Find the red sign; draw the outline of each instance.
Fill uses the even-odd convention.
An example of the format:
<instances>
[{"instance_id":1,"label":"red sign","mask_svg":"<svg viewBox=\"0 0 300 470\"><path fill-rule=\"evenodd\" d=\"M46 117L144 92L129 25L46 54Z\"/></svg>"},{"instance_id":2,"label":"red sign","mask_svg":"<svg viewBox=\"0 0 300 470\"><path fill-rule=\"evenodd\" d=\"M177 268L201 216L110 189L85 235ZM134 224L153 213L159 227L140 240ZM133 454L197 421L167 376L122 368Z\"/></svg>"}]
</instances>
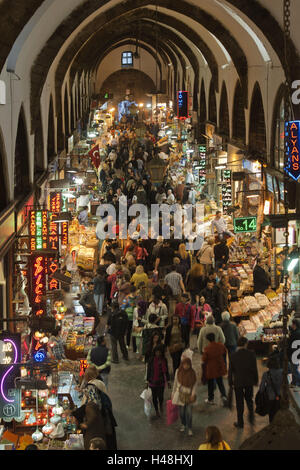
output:
<instances>
[{"instance_id":1,"label":"red sign","mask_svg":"<svg viewBox=\"0 0 300 470\"><path fill-rule=\"evenodd\" d=\"M31 261L31 268L32 272L31 281L31 301L32 311L34 315L39 316L43 316L46 312L45 302L43 298L46 294L46 265L47 261L45 257L37 255L33 255Z\"/></svg>"},{"instance_id":2,"label":"red sign","mask_svg":"<svg viewBox=\"0 0 300 470\"><path fill-rule=\"evenodd\" d=\"M51 193L49 199L50 197L50 212L55 213L60 213L62 210L63 201L62 200L62 194L59 192L55 193Z\"/></svg>"},{"instance_id":3,"label":"red sign","mask_svg":"<svg viewBox=\"0 0 300 470\"><path fill-rule=\"evenodd\" d=\"M96 145L89 153L89 157L90 155L93 164L98 171L99 168L101 163L100 152L99 145Z\"/></svg>"},{"instance_id":4,"label":"red sign","mask_svg":"<svg viewBox=\"0 0 300 470\"><path fill-rule=\"evenodd\" d=\"M55 214L51 214L50 219L50 225L49 244L49 248L52 250L58 251L59 249L59 225L52 220L55 219Z\"/></svg>"},{"instance_id":5,"label":"red sign","mask_svg":"<svg viewBox=\"0 0 300 470\"><path fill-rule=\"evenodd\" d=\"M47 271L48 276L50 276L54 274L59 270L59 261L54 258L48 258L48 262ZM51 291L59 289L59 282L55 279L49 279L48 277L48 289Z\"/></svg>"}]
</instances>

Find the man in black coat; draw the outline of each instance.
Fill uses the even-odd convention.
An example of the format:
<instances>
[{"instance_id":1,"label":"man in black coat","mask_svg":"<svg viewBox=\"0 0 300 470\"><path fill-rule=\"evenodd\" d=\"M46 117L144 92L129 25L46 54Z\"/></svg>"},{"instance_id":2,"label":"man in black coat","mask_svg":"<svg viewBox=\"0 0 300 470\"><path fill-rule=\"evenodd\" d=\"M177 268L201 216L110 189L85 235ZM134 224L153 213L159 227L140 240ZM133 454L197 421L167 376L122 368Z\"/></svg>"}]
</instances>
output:
<instances>
[{"instance_id":1,"label":"man in black coat","mask_svg":"<svg viewBox=\"0 0 300 470\"><path fill-rule=\"evenodd\" d=\"M118 302L113 302L112 307L112 312L109 317L107 323L109 333L111 338L112 356L112 363L119 363L117 344L119 343L122 354L125 361L129 361L128 355L128 351L125 344L125 335L127 331L128 323L128 317L125 311L121 310L119 306Z\"/></svg>"},{"instance_id":2,"label":"man in black coat","mask_svg":"<svg viewBox=\"0 0 300 470\"><path fill-rule=\"evenodd\" d=\"M300 320L295 318L292 322L290 329L290 334L288 339L287 348L287 352L291 370L292 376L292 380L291 387L300 387L300 374L298 369L299 365L295 360L297 360L299 356L298 349L299 351L300 339ZM294 358L292 354L296 353ZM298 341L299 343L293 343Z\"/></svg>"},{"instance_id":3,"label":"man in black coat","mask_svg":"<svg viewBox=\"0 0 300 470\"><path fill-rule=\"evenodd\" d=\"M109 350L106 345L106 341L105 336L101 336L97 338L97 346L91 349L88 353L87 360L88 364L96 367L99 373L99 379L103 381L108 389L108 376L110 372L111 368L110 366L111 362L111 354Z\"/></svg>"},{"instance_id":4,"label":"man in black coat","mask_svg":"<svg viewBox=\"0 0 300 470\"><path fill-rule=\"evenodd\" d=\"M205 303L209 304L212 309L214 315L215 313L219 311L219 289L215 284L213 281L208 280L207 285L207 287L200 292L200 297L204 296L205 300Z\"/></svg>"},{"instance_id":5,"label":"man in black coat","mask_svg":"<svg viewBox=\"0 0 300 470\"><path fill-rule=\"evenodd\" d=\"M249 422L254 425L253 386L258 384L258 376L257 363L255 353L247 349L248 341L244 336L238 340L238 350L231 355L229 367L228 378L229 386L234 387L236 399L237 415L237 421L233 425L238 428L243 428L244 426L243 416L244 412L244 399L245 399L249 412Z\"/></svg>"},{"instance_id":6,"label":"man in black coat","mask_svg":"<svg viewBox=\"0 0 300 470\"><path fill-rule=\"evenodd\" d=\"M263 266L263 264L259 258L255 267L253 271L254 291L254 293L259 293L264 294L265 290L269 288L271 283L268 275L262 266Z\"/></svg>"}]
</instances>

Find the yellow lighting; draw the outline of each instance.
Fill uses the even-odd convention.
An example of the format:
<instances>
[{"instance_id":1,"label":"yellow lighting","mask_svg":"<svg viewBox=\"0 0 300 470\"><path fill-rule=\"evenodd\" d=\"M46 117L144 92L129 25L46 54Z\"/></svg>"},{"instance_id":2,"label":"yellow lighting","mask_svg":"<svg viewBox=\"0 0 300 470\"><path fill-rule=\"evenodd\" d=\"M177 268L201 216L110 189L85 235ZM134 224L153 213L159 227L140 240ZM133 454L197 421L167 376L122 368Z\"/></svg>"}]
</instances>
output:
<instances>
[{"instance_id":1,"label":"yellow lighting","mask_svg":"<svg viewBox=\"0 0 300 470\"><path fill-rule=\"evenodd\" d=\"M144 107L144 103L140 103L139 106L140 108Z\"/></svg>"},{"instance_id":2,"label":"yellow lighting","mask_svg":"<svg viewBox=\"0 0 300 470\"><path fill-rule=\"evenodd\" d=\"M115 111L115 108L111 108L109 112L112 113Z\"/></svg>"}]
</instances>

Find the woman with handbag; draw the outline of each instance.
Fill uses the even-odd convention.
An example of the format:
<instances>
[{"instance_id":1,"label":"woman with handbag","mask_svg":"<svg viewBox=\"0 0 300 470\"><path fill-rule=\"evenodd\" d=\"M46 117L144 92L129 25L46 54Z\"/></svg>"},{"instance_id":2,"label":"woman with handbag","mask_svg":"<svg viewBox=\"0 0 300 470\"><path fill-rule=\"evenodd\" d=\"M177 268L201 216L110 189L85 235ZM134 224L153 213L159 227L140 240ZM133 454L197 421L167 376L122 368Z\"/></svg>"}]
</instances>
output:
<instances>
[{"instance_id":1,"label":"woman with handbag","mask_svg":"<svg viewBox=\"0 0 300 470\"><path fill-rule=\"evenodd\" d=\"M178 315L174 315L171 319L171 324L167 327L166 331L165 342L165 346L168 347L173 363L173 369L174 375L180 364L181 356L185 348L184 335L184 331L182 330L181 321L180 317Z\"/></svg>"},{"instance_id":2,"label":"woman with handbag","mask_svg":"<svg viewBox=\"0 0 300 470\"><path fill-rule=\"evenodd\" d=\"M160 345L156 346L149 360L147 370L147 385L151 388L152 394L152 399L154 407L156 412L156 416L159 418L163 412L164 390L167 383L169 388L171 388L170 379L168 368L168 364L164 354L165 348L161 343Z\"/></svg>"},{"instance_id":3,"label":"woman with handbag","mask_svg":"<svg viewBox=\"0 0 300 470\"><path fill-rule=\"evenodd\" d=\"M180 432L184 432L187 428L189 437L193 435L192 428L192 414L193 406L196 401L196 392L197 380L196 373L192 367L192 361L188 358L184 358L181 363L179 369L176 371L172 394L172 404L179 406L180 412L181 425Z\"/></svg>"},{"instance_id":4,"label":"woman with handbag","mask_svg":"<svg viewBox=\"0 0 300 470\"><path fill-rule=\"evenodd\" d=\"M280 408L280 399L281 387L283 375L283 371L280 367L279 362L276 358L272 357L268 359L267 366L269 370L263 374L260 385L259 389L259 393L266 392L268 399L268 408L269 422L271 423L273 420L275 415Z\"/></svg>"}]
</instances>

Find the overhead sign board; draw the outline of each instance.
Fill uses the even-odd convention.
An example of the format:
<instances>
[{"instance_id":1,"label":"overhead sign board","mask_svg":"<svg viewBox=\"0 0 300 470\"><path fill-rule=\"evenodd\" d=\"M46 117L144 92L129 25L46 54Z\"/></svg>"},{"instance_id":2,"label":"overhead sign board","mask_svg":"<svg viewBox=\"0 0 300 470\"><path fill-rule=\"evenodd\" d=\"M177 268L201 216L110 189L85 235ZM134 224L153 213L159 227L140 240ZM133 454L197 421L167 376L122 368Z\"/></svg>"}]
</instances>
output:
<instances>
[{"instance_id":1,"label":"overhead sign board","mask_svg":"<svg viewBox=\"0 0 300 470\"><path fill-rule=\"evenodd\" d=\"M293 179L297 182L300 176L300 121L290 121L285 123L286 148L287 156L287 160L285 168L286 173Z\"/></svg>"},{"instance_id":2,"label":"overhead sign board","mask_svg":"<svg viewBox=\"0 0 300 470\"><path fill-rule=\"evenodd\" d=\"M177 117L180 119L184 120L189 118L189 95L188 91L180 91L178 92L177 103Z\"/></svg>"},{"instance_id":3,"label":"overhead sign board","mask_svg":"<svg viewBox=\"0 0 300 470\"><path fill-rule=\"evenodd\" d=\"M237 233L243 233L256 232L257 230L257 218L256 216L250 217L252 216L248 217L238 218L234 219L234 232Z\"/></svg>"}]
</instances>

